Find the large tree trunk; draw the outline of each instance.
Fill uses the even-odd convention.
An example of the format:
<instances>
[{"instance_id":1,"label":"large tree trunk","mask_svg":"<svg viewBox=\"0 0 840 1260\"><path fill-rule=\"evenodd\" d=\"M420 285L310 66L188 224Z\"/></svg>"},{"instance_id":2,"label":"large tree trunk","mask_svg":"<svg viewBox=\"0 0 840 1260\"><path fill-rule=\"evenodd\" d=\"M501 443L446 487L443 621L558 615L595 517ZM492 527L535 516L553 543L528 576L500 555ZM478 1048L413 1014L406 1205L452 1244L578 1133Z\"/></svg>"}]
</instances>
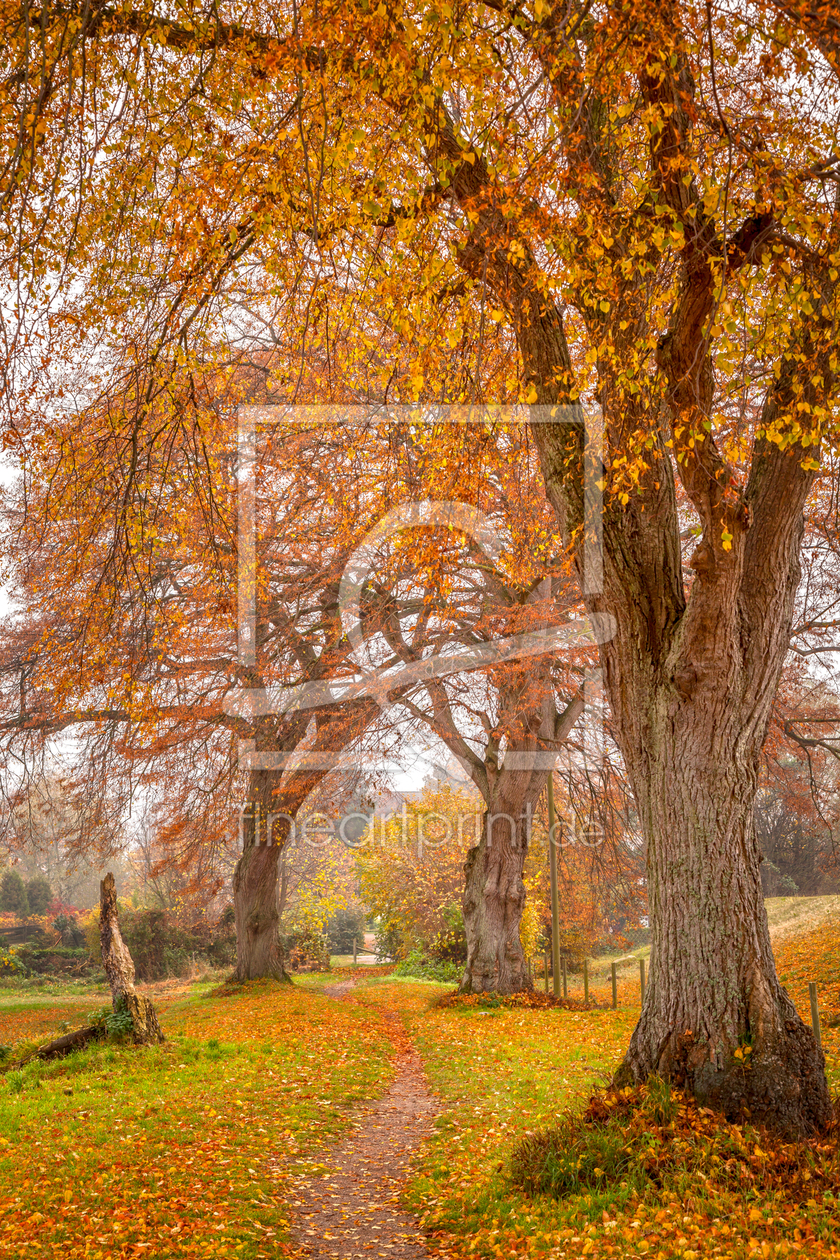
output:
<instances>
[{"instance_id":1,"label":"large tree trunk","mask_svg":"<svg viewBox=\"0 0 840 1260\"><path fill-rule=\"evenodd\" d=\"M527 896L523 878L533 812L546 785L555 754L584 710L584 698L581 690L560 713L555 710L550 677L540 677L540 666L531 664L531 682L537 681L535 705L520 713L521 730L505 754L501 768L489 772L493 759L485 763L473 758L474 779L488 802L479 843L469 850L465 866L465 886L462 903L467 945L467 962L460 986L460 993L512 993L533 988L520 938L520 924ZM522 701L522 679L511 673L506 683Z\"/></svg>"},{"instance_id":2,"label":"large tree trunk","mask_svg":"<svg viewBox=\"0 0 840 1260\"><path fill-rule=\"evenodd\" d=\"M290 827L285 815L277 815L278 803L275 793L280 777L277 772L253 770L250 777L250 798L242 819L243 851L234 872L233 887L237 945L237 963L233 978L239 982L259 978L289 979L284 967L282 946L279 930L279 905L278 872L280 853L290 833Z\"/></svg>"},{"instance_id":3,"label":"large tree trunk","mask_svg":"<svg viewBox=\"0 0 840 1260\"><path fill-rule=\"evenodd\" d=\"M512 813L506 818L503 811L488 812L484 816L480 843L469 850L465 866L466 880L462 903L467 943L467 963L460 987L460 993L494 992L508 994L532 988L519 932L527 892L522 877L528 846L526 819Z\"/></svg>"},{"instance_id":4,"label":"large tree trunk","mask_svg":"<svg viewBox=\"0 0 840 1260\"><path fill-rule=\"evenodd\" d=\"M129 952L122 938L118 920L118 909L114 877L109 872L101 883L100 904L100 938L102 962L111 988L114 1011L126 1010L132 1018L132 1034L136 1044L154 1044L165 1041L152 1001L137 993L134 984L135 968Z\"/></svg>"},{"instance_id":5,"label":"large tree trunk","mask_svg":"<svg viewBox=\"0 0 840 1260\"><path fill-rule=\"evenodd\" d=\"M666 690L655 691L648 704L648 740L636 753L633 780L647 845L652 946L650 977L643 1010L618 1078L620 1082L642 1081L655 1072L690 1089L701 1102L738 1119L748 1116L782 1130L812 1132L832 1119L822 1054L778 980L770 942L759 869L761 858L754 832L753 813L761 741L754 722L742 712L725 685L714 687L714 676L688 700L679 703Z\"/></svg>"}]
</instances>

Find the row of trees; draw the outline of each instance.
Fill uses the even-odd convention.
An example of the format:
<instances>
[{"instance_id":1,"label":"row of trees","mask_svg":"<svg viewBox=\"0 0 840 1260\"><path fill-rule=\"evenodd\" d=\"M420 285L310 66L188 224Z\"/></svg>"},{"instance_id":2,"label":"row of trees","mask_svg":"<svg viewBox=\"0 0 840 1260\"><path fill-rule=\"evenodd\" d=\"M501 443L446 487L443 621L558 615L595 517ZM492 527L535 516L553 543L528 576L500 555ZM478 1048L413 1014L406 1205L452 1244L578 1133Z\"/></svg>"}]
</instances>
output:
<instances>
[{"instance_id":1,"label":"row of trees","mask_svg":"<svg viewBox=\"0 0 840 1260\"><path fill-rule=\"evenodd\" d=\"M352 5L338 16L315 3L247 12L185 0L174 7L9 6L2 12L10 87L0 115L4 162L4 262L9 287L7 429L26 476L5 536L28 613L7 642L6 741L25 762L49 736L80 729L88 807L154 787L169 807L172 861L211 871L241 782L232 740L250 744L245 845L234 879L241 976L276 971L276 846L259 845L272 813L294 815L345 747L382 737L380 700L394 701L456 750L491 815L533 805L546 779L534 769L569 736L584 661L547 655L532 669L482 670L486 702L468 684L458 697L424 669L442 636L476 649L527 626L535 594L562 617L568 576L599 634L598 659L647 863L654 966L622 1075L639 1081L655 1071L686 1082L705 1103L801 1132L828 1123L830 1108L821 1053L777 981L764 911L753 811L763 750L789 646L819 654L834 624L830 563L797 603L805 535L833 561L838 379L838 36L829 6L757 0L743 12L710 3L518 3ZM235 406L324 400L350 405L416 404L418 411L353 425L284 428L259 458L268 493L256 505L255 613L247 651L237 653ZM470 853L464 909L469 947L466 987L521 983L522 837L492 828ZM504 525L502 556L476 561L469 530L423 529L409 546L391 546L357 594L360 639L377 645L365 667L341 619L341 574L385 510L420 501L464 503ZM485 399L532 405L530 430L419 422L440 401L473 407ZM783 716L786 733L807 750L830 747L830 737ZM603 415L602 450L585 441L587 407ZM599 525L587 510L595 486L605 494ZM748 1075L735 1053L746 1039L753 1047Z\"/></svg>"}]
</instances>

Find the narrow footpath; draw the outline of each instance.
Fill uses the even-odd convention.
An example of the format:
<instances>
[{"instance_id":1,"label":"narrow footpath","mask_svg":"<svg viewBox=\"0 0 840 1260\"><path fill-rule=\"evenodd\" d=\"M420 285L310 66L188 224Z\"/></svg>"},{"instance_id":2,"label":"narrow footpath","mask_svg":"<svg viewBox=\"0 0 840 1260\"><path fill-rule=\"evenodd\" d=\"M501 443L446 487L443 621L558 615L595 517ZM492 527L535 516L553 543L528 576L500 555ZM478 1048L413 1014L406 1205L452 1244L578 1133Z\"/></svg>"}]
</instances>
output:
<instances>
[{"instance_id":1,"label":"narrow footpath","mask_svg":"<svg viewBox=\"0 0 840 1260\"><path fill-rule=\"evenodd\" d=\"M295 1241L306 1260L370 1260L377 1256L394 1260L431 1260L416 1220L401 1210L399 1199L411 1173L411 1159L430 1130L439 1107L426 1086L421 1062L403 1033L401 1022L385 1013L385 1018L391 1026L397 1051L395 1079L383 1098L364 1109L350 1134L324 1158L331 1171L322 1175L296 1180L290 1188ZM323 990L329 996L341 1001L355 985L351 979Z\"/></svg>"}]
</instances>

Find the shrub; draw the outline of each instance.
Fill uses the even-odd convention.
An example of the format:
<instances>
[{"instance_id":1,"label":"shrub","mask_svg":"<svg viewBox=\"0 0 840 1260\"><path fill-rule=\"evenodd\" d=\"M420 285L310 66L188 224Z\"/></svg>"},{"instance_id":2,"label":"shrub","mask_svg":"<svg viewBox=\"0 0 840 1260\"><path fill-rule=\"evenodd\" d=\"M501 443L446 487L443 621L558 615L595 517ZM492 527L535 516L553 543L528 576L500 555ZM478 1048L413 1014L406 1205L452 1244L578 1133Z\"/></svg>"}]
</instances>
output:
<instances>
[{"instance_id":1,"label":"shrub","mask_svg":"<svg viewBox=\"0 0 840 1260\"><path fill-rule=\"evenodd\" d=\"M25 970L14 950L0 945L0 976L8 976L20 974Z\"/></svg>"},{"instance_id":2,"label":"shrub","mask_svg":"<svg viewBox=\"0 0 840 1260\"><path fill-rule=\"evenodd\" d=\"M310 928L286 935L284 942L285 964L290 971L328 971L330 967L330 947L326 935Z\"/></svg>"},{"instance_id":3,"label":"shrub","mask_svg":"<svg viewBox=\"0 0 840 1260\"><path fill-rule=\"evenodd\" d=\"M462 966L467 962L467 947L464 920L460 904L454 903L440 908L444 926L435 936L429 946L428 952L431 957L442 962L458 963Z\"/></svg>"},{"instance_id":4,"label":"shrub","mask_svg":"<svg viewBox=\"0 0 840 1260\"><path fill-rule=\"evenodd\" d=\"M377 961L382 962L394 961L404 956L406 951L401 931L394 923L379 923L375 929L375 952Z\"/></svg>"},{"instance_id":5,"label":"shrub","mask_svg":"<svg viewBox=\"0 0 840 1260\"><path fill-rule=\"evenodd\" d=\"M194 958L214 968L227 967L235 961L236 946L232 907L214 924L204 921L187 926L169 911L161 909L133 909L121 904L119 915L121 933L134 962L136 978L141 981L153 981L176 975L183 975L190 967ZM83 933L90 956L98 961L100 949L98 914L93 910L83 924Z\"/></svg>"},{"instance_id":6,"label":"shrub","mask_svg":"<svg viewBox=\"0 0 840 1260\"><path fill-rule=\"evenodd\" d=\"M29 943L19 948L19 958L27 972L40 976L64 974L86 975L95 970L95 966L89 956L86 947L52 946L41 947Z\"/></svg>"},{"instance_id":7,"label":"shrub","mask_svg":"<svg viewBox=\"0 0 840 1260\"><path fill-rule=\"evenodd\" d=\"M450 983L459 981L464 968L454 962L432 958L418 951L412 951L405 959L398 963L394 970L394 975L407 976L444 983Z\"/></svg>"},{"instance_id":8,"label":"shrub","mask_svg":"<svg viewBox=\"0 0 840 1260\"><path fill-rule=\"evenodd\" d=\"M59 934L63 946L78 948L85 944L85 934L79 925L75 915L60 913L53 922L53 927Z\"/></svg>"},{"instance_id":9,"label":"shrub","mask_svg":"<svg viewBox=\"0 0 840 1260\"><path fill-rule=\"evenodd\" d=\"M760 870L763 894L767 897L781 897L796 896L800 890L794 880L780 870L778 866L765 857L761 863Z\"/></svg>"},{"instance_id":10,"label":"shrub","mask_svg":"<svg viewBox=\"0 0 840 1260\"><path fill-rule=\"evenodd\" d=\"M336 954L346 955L352 953L354 940L361 946L364 938L365 920L363 912L358 908L342 908L336 912L326 925L326 932L331 951Z\"/></svg>"},{"instance_id":11,"label":"shrub","mask_svg":"<svg viewBox=\"0 0 840 1260\"><path fill-rule=\"evenodd\" d=\"M53 894L47 879L42 875L37 875L28 881L26 885L26 892L30 914L38 916L45 914L53 899Z\"/></svg>"},{"instance_id":12,"label":"shrub","mask_svg":"<svg viewBox=\"0 0 840 1260\"><path fill-rule=\"evenodd\" d=\"M15 914L19 917L27 917L30 913L26 886L19 872L12 870L5 871L0 882L0 910Z\"/></svg>"}]
</instances>

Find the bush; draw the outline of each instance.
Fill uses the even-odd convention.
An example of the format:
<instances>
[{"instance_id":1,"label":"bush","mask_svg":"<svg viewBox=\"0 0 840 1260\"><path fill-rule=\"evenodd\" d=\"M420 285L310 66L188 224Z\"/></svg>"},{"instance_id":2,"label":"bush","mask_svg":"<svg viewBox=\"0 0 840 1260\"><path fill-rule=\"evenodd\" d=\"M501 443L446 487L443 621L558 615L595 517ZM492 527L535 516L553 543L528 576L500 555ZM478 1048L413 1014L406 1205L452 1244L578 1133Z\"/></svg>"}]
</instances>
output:
<instances>
[{"instance_id":1,"label":"bush","mask_svg":"<svg viewBox=\"0 0 840 1260\"><path fill-rule=\"evenodd\" d=\"M418 951L412 951L405 959L398 963L394 970L394 975L407 976L444 983L459 982L463 971L463 967L454 962L432 958Z\"/></svg>"},{"instance_id":2,"label":"bush","mask_svg":"<svg viewBox=\"0 0 840 1260\"><path fill-rule=\"evenodd\" d=\"M298 932L288 934L284 939L284 963L290 971L330 971L330 946L326 935L311 929L303 929Z\"/></svg>"},{"instance_id":3,"label":"bush","mask_svg":"<svg viewBox=\"0 0 840 1260\"><path fill-rule=\"evenodd\" d=\"M119 913L120 930L135 964L136 978L141 981L155 981L171 976L184 975L194 960L214 969L232 965L236 957L236 943L233 910L230 906L215 924L205 921L186 926L171 912L161 909L131 909L122 904ZM89 955L98 961L100 948L98 914L93 910L82 925Z\"/></svg>"},{"instance_id":4,"label":"bush","mask_svg":"<svg viewBox=\"0 0 840 1260\"><path fill-rule=\"evenodd\" d=\"M16 914L19 917L27 917L30 913L26 887L19 872L11 870L4 873L0 882L0 911Z\"/></svg>"},{"instance_id":5,"label":"bush","mask_svg":"<svg viewBox=\"0 0 840 1260\"><path fill-rule=\"evenodd\" d=\"M18 957L26 972L32 975L66 975L70 973L78 975L88 975L97 968L98 963L94 963L90 958L86 947L51 946L43 947L27 944L19 948Z\"/></svg>"},{"instance_id":6,"label":"bush","mask_svg":"<svg viewBox=\"0 0 840 1260\"><path fill-rule=\"evenodd\" d=\"M85 934L79 925L75 915L60 913L53 922L54 929L58 932L63 946L78 948L85 944Z\"/></svg>"},{"instance_id":7,"label":"bush","mask_svg":"<svg viewBox=\"0 0 840 1260\"><path fill-rule=\"evenodd\" d=\"M326 926L326 933L332 953L346 955L352 953L354 941L361 947L364 938L365 926L365 920L363 912L358 908L345 908L336 912Z\"/></svg>"},{"instance_id":8,"label":"bush","mask_svg":"<svg viewBox=\"0 0 840 1260\"><path fill-rule=\"evenodd\" d=\"M796 896L799 892L799 888L793 879L783 873L777 865L765 858L761 863L760 870L763 894L767 897L781 897Z\"/></svg>"},{"instance_id":9,"label":"bush","mask_svg":"<svg viewBox=\"0 0 840 1260\"><path fill-rule=\"evenodd\" d=\"M378 962L389 962L401 958L406 952L402 934L397 926L391 923L377 925L375 929L375 953Z\"/></svg>"},{"instance_id":10,"label":"bush","mask_svg":"<svg viewBox=\"0 0 840 1260\"><path fill-rule=\"evenodd\" d=\"M440 961L460 964L462 968L467 958L467 947L464 920L460 905L454 903L441 909L445 927L433 938L428 950L431 957Z\"/></svg>"},{"instance_id":11,"label":"bush","mask_svg":"<svg viewBox=\"0 0 840 1260\"><path fill-rule=\"evenodd\" d=\"M30 914L38 916L45 914L53 899L53 894L47 879L42 875L37 875L26 883L26 892Z\"/></svg>"},{"instance_id":12,"label":"bush","mask_svg":"<svg viewBox=\"0 0 840 1260\"><path fill-rule=\"evenodd\" d=\"M0 976L10 976L20 974L25 970L15 951L0 945Z\"/></svg>"}]
</instances>

